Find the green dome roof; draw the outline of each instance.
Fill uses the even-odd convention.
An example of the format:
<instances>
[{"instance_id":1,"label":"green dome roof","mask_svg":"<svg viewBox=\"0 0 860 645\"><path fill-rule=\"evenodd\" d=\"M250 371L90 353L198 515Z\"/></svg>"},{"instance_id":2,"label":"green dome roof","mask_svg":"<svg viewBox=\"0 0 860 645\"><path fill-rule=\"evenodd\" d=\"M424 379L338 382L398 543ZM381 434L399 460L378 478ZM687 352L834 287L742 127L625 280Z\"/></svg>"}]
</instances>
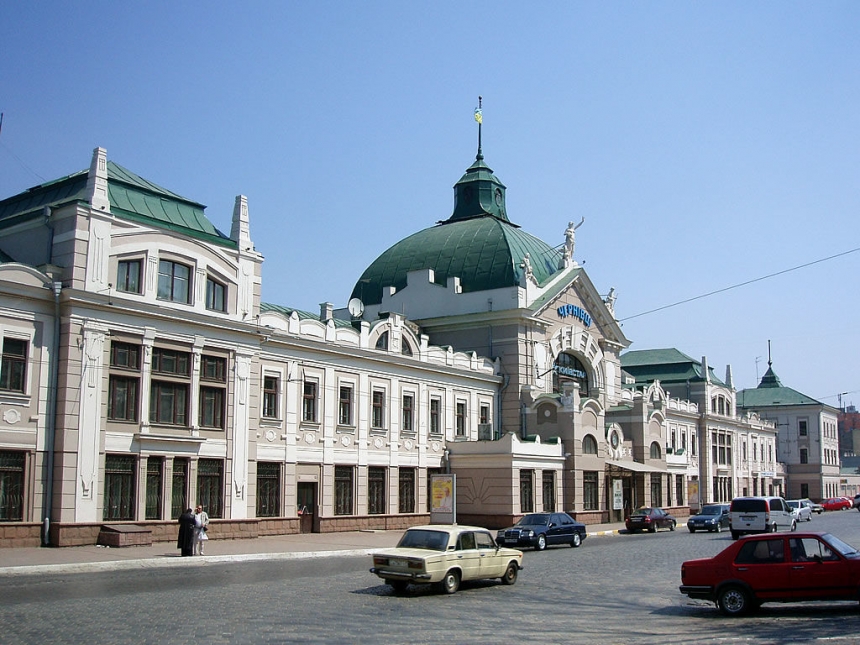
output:
<instances>
[{"instance_id":1,"label":"green dome roof","mask_svg":"<svg viewBox=\"0 0 860 645\"><path fill-rule=\"evenodd\" d=\"M449 219L405 238L381 254L364 272L354 288L351 297L360 299L367 305L381 304L384 287L394 287L399 290L405 287L408 272L432 268L437 283L444 285L449 277L459 277L463 292L473 292L519 285L524 270L521 266L524 256L528 254L535 279L541 284L558 271L562 255L560 250L527 233L508 220L505 208L505 188L484 163L480 150L476 161L456 184L454 213Z\"/></svg>"}]
</instances>

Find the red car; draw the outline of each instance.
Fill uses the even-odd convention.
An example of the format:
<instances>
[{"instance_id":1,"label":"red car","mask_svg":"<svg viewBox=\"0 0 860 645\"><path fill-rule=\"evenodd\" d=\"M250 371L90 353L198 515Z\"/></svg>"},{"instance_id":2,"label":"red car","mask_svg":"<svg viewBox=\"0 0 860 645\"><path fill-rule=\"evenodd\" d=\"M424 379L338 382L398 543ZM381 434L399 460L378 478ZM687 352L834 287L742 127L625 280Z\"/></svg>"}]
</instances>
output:
<instances>
[{"instance_id":1,"label":"red car","mask_svg":"<svg viewBox=\"0 0 860 645\"><path fill-rule=\"evenodd\" d=\"M660 508L652 507L643 507L634 511L625 521L626 528L629 533L634 533L640 530L647 530L652 533L656 532L658 528L667 528L671 531L674 531L677 523L673 516Z\"/></svg>"},{"instance_id":2,"label":"red car","mask_svg":"<svg viewBox=\"0 0 860 645\"><path fill-rule=\"evenodd\" d=\"M838 497L834 498L825 499L821 504L825 510L829 511L842 510L847 510L851 509L853 504L851 500L843 497Z\"/></svg>"},{"instance_id":3,"label":"red car","mask_svg":"<svg viewBox=\"0 0 860 645\"><path fill-rule=\"evenodd\" d=\"M714 601L723 614L730 616L741 615L756 608L764 602L794 602L818 600L851 600L856 602L860 596L860 551L828 533L816 532L761 534L747 536L732 544L715 557L688 561L682 564L680 592L692 598Z\"/></svg>"}]
</instances>

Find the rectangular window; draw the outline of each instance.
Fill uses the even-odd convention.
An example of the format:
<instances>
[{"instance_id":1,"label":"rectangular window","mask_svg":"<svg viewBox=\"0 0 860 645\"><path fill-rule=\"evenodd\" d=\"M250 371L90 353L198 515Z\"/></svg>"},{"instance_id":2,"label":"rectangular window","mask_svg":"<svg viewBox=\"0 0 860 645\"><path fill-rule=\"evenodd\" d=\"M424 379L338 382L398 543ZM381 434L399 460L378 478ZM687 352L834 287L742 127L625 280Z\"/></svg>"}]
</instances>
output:
<instances>
[{"instance_id":1,"label":"rectangular window","mask_svg":"<svg viewBox=\"0 0 860 645\"><path fill-rule=\"evenodd\" d=\"M798 423L799 436L808 436L808 426L806 420L799 420Z\"/></svg>"},{"instance_id":2,"label":"rectangular window","mask_svg":"<svg viewBox=\"0 0 860 645\"><path fill-rule=\"evenodd\" d=\"M181 515L188 506L187 492L188 488L188 460L183 458L174 459L173 468L171 494L171 518L176 519Z\"/></svg>"},{"instance_id":3,"label":"rectangular window","mask_svg":"<svg viewBox=\"0 0 860 645\"><path fill-rule=\"evenodd\" d=\"M339 402L338 423L341 425L349 426L353 425L353 388L350 386L342 385L339 389Z\"/></svg>"},{"instance_id":4,"label":"rectangular window","mask_svg":"<svg viewBox=\"0 0 860 645\"><path fill-rule=\"evenodd\" d=\"M150 411L150 418L153 423L182 426L187 426L187 405L188 385L169 382L152 381Z\"/></svg>"},{"instance_id":5,"label":"rectangular window","mask_svg":"<svg viewBox=\"0 0 860 645\"><path fill-rule=\"evenodd\" d=\"M211 518L223 518L223 461L216 459L200 459L198 463L197 486L197 503L203 506L203 508Z\"/></svg>"},{"instance_id":6,"label":"rectangular window","mask_svg":"<svg viewBox=\"0 0 860 645\"><path fill-rule=\"evenodd\" d=\"M368 467L368 514L384 514L386 511L386 497L385 493L386 485L386 469L378 467Z\"/></svg>"},{"instance_id":7,"label":"rectangular window","mask_svg":"<svg viewBox=\"0 0 860 645\"><path fill-rule=\"evenodd\" d=\"M141 270L142 264L140 259L134 260L126 260L118 262L117 280L116 289L121 292L139 294L141 283Z\"/></svg>"},{"instance_id":8,"label":"rectangular window","mask_svg":"<svg viewBox=\"0 0 860 645\"><path fill-rule=\"evenodd\" d=\"M349 466L335 466L335 515L351 515L353 511L353 468Z\"/></svg>"},{"instance_id":9,"label":"rectangular window","mask_svg":"<svg viewBox=\"0 0 860 645\"><path fill-rule=\"evenodd\" d=\"M399 472L398 505L399 513L415 513L415 469L400 467Z\"/></svg>"},{"instance_id":10,"label":"rectangular window","mask_svg":"<svg viewBox=\"0 0 860 645\"><path fill-rule=\"evenodd\" d=\"M280 464L271 462L257 462L257 494L256 513L257 517L278 517L280 514Z\"/></svg>"},{"instance_id":11,"label":"rectangular window","mask_svg":"<svg viewBox=\"0 0 860 645\"><path fill-rule=\"evenodd\" d=\"M675 477L676 489L676 493L675 493L677 505L682 506L684 505L684 475L676 475Z\"/></svg>"},{"instance_id":12,"label":"rectangular window","mask_svg":"<svg viewBox=\"0 0 860 645\"><path fill-rule=\"evenodd\" d=\"M167 374L178 376L190 376L190 353L161 348L154 348L152 356L152 371L156 373Z\"/></svg>"},{"instance_id":13,"label":"rectangular window","mask_svg":"<svg viewBox=\"0 0 860 645\"><path fill-rule=\"evenodd\" d=\"M372 393L372 404L371 427L375 429L382 429L386 426L384 425L385 403L385 392L381 390L374 390Z\"/></svg>"},{"instance_id":14,"label":"rectangular window","mask_svg":"<svg viewBox=\"0 0 860 645\"><path fill-rule=\"evenodd\" d=\"M583 474L583 510L599 510L598 497L598 473L594 471L585 471Z\"/></svg>"},{"instance_id":15,"label":"rectangular window","mask_svg":"<svg viewBox=\"0 0 860 645\"><path fill-rule=\"evenodd\" d=\"M206 289L206 308L210 310L222 312L226 312L226 289L225 285L211 278L207 278Z\"/></svg>"},{"instance_id":16,"label":"rectangular window","mask_svg":"<svg viewBox=\"0 0 860 645\"><path fill-rule=\"evenodd\" d=\"M110 367L122 368L136 371L140 369L140 359L141 349L139 345L120 342L112 342L110 353Z\"/></svg>"},{"instance_id":17,"label":"rectangular window","mask_svg":"<svg viewBox=\"0 0 860 645\"><path fill-rule=\"evenodd\" d=\"M466 401L457 401L456 406L456 416L455 421L456 437L466 437Z\"/></svg>"},{"instance_id":18,"label":"rectangular window","mask_svg":"<svg viewBox=\"0 0 860 645\"><path fill-rule=\"evenodd\" d=\"M429 432L432 434L441 434L441 399L437 398L431 398L430 403L430 417Z\"/></svg>"},{"instance_id":19,"label":"rectangular window","mask_svg":"<svg viewBox=\"0 0 860 645\"><path fill-rule=\"evenodd\" d=\"M650 478L651 480L651 505L659 507L663 505L662 496L662 475L657 473L652 473Z\"/></svg>"},{"instance_id":20,"label":"rectangular window","mask_svg":"<svg viewBox=\"0 0 860 645\"><path fill-rule=\"evenodd\" d=\"M24 491L25 452L0 451L0 521L23 521Z\"/></svg>"},{"instance_id":21,"label":"rectangular window","mask_svg":"<svg viewBox=\"0 0 860 645\"><path fill-rule=\"evenodd\" d=\"M318 385L316 381L305 380L303 384L302 416L302 420L306 422L317 422L317 401Z\"/></svg>"},{"instance_id":22,"label":"rectangular window","mask_svg":"<svg viewBox=\"0 0 860 645\"><path fill-rule=\"evenodd\" d=\"M226 373L227 361L225 357L220 357L203 355L201 358L201 367L200 374L201 380L215 382L226 383Z\"/></svg>"},{"instance_id":23,"label":"rectangular window","mask_svg":"<svg viewBox=\"0 0 860 645\"><path fill-rule=\"evenodd\" d=\"M25 389L26 362L28 345L27 341L9 338L4 338L3 345L2 362L0 362L0 390L23 393Z\"/></svg>"},{"instance_id":24,"label":"rectangular window","mask_svg":"<svg viewBox=\"0 0 860 645\"><path fill-rule=\"evenodd\" d=\"M263 387L263 417L273 419L278 418L279 378L272 376L265 376Z\"/></svg>"},{"instance_id":25,"label":"rectangular window","mask_svg":"<svg viewBox=\"0 0 860 645\"><path fill-rule=\"evenodd\" d=\"M103 520L134 520L135 464L135 457L126 455L105 455L105 480Z\"/></svg>"},{"instance_id":26,"label":"rectangular window","mask_svg":"<svg viewBox=\"0 0 860 645\"><path fill-rule=\"evenodd\" d=\"M160 260L159 263L157 298L161 300L190 304L190 296L191 268L186 265L166 260Z\"/></svg>"},{"instance_id":27,"label":"rectangular window","mask_svg":"<svg viewBox=\"0 0 860 645\"><path fill-rule=\"evenodd\" d=\"M543 512L553 512L556 510L555 505L555 475L554 471L550 471L544 470L542 473L542 490Z\"/></svg>"},{"instance_id":28,"label":"rectangular window","mask_svg":"<svg viewBox=\"0 0 860 645\"><path fill-rule=\"evenodd\" d=\"M521 470L519 474L520 486L520 513L529 513L534 511L534 492L533 488L534 474L533 470Z\"/></svg>"},{"instance_id":29,"label":"rectangular window","mask_svg":"<svg viewBox=\"0 0 860 645\"><path fill-rule=\"evenodd\" d=\"M138 418L138 395L139 379L109 375L108 420L137 422Z\"/></svg>"},{"instance_id":30,"label":"rectangular window","mask_svg":"<svg viewBox=\"0 0 860 645\"><path fill-rule=\"evenodd\" d=\"M159 457L148 457L147 462L146 485L146 499L145 520L158 520L162 519L163 463L163 459Z\"/></svg>"},{"instance_id":31,"label":"rectangular window","mask_svg":"<svg viewBox=\"0 0 860 645\"><path fill-rule=\"evenodd\" d=\"M482 404L480 407L480 415L479 423L484 424L490 424L490 406L487 404Z\"/></svg>"},{"instance_id":32,"label":"rectangular window","mask_svg":"<svg viewBox=\"0 0 860 645\"><path fill-rule=\"evenodd\" d=\"M414 396L411 394L404 394L402 398L402 431L407 432L414 432Z\"/></svg>"},{"instance_id":33,"label":"rectangular window","mask_svg":"<svg viewBox=\"0 0 860 645\"><path fill-rule=\"evenodd\" d=\"M801 464L807 464L808 462L808 449L804 448L800 448L799 455Z\"/></svg>"},{"instance_id":34,"label":"rectangular window","mask_svg":"<svg viewBox=\"0 0 860 645\"><path fill-rule=\"evenodd\" d=\"M202 427L211 428L224 429L224 414L225 408L226 390L223 388L200 387L200 417L199 422Z\"/></svg>"}]
</instances>

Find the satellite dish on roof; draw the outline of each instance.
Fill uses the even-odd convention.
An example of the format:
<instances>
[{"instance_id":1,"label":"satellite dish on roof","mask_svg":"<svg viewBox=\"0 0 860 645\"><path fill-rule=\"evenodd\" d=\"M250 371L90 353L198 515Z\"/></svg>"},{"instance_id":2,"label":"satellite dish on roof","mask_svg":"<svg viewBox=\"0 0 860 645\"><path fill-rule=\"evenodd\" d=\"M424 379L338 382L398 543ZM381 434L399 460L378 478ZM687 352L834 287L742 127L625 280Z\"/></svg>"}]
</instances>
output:
<instances>
[{"instance_id":1,"label":"satellite dish on roof","mask_svg":"<svg viewBox=\"0 0 860 645\"><path fill-rule=\"evenodd\" d=\"M364 309L364 305L362 301L358 298L352 298L348 303L347 307L350 314L353 318L359 318L362 316Z\"/></svg>"}]
</instances>

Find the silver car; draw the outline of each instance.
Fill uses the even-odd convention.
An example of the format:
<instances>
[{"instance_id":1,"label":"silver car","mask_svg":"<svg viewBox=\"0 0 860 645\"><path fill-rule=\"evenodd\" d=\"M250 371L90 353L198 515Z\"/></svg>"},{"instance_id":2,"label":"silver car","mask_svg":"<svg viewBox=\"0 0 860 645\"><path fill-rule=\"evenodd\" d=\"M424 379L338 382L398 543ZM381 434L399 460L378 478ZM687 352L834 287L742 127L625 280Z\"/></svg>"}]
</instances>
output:
<instances>
[{"instance_id":1,"label":"silver car","mask_svg":"<svg viewBox=\"0 0 860 645\"><path fill-rule=\"evenodd\" d=\"M793 516L797 522L804 521L812 521L812 507L810 501L803 499L798 500L787 500L787 503L791 510Z\"/></svg>"}]
</instances>

